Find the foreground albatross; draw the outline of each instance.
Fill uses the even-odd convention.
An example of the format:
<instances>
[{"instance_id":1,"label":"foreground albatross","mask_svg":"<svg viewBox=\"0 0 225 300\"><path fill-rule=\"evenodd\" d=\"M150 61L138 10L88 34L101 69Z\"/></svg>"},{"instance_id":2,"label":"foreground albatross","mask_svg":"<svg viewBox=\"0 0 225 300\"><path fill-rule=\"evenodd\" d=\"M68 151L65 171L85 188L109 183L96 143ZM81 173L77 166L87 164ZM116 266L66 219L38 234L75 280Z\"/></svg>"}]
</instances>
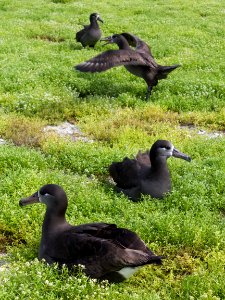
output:
<instances>
[{"instance_id":1,"label":"foreground albatross","mask_svg":"<svg viewBox=\"0 0 225 300\"><path fill-rule=\"evenodd\" d=\"M99 223L93 223L76 226L71 225L66 221L65 216L68 202L65 191L59 186L55 184L47 184L38 191L29 197L20 200L20 207L37 202L43 203L47 206L42 228L42 235L39 252L39 259L45 259L48 264L57 263L60 265L64 264L71 268L75 265L81 264L85 267L84 272L92 278L102 279L106 279L112 282L119 282L128 278L140 267L149 264L161 264L161 257L155 255L135 233L125 228L118 228L115 224Z\"/></svg>"},{"instance_id":2,"label":"foreground albatross","mask_svg":"<svg viewBox=\"0 0 225 300\"><path fill-rule=\"evenodd\" d=\"M102 72L114 67L123 65L129 72L136 76L143 78L147 84L148 88L147 89L146 100L148 100L151 93L152 87L157 85L159 80L166 78L168 74L181 65L178 64L170 66L162 66L156 63L149 48L147 44L136 36L132 34L128 33L122 33L120 34L115 34L106 38L102 39L108 43L105 44L110 44L114 43L118 45L119 50L109 50L104 52L85 62L78 64L75 68L82 72ZM134 45L135 49L129 47Z\"/></svg>"}]
</instances>

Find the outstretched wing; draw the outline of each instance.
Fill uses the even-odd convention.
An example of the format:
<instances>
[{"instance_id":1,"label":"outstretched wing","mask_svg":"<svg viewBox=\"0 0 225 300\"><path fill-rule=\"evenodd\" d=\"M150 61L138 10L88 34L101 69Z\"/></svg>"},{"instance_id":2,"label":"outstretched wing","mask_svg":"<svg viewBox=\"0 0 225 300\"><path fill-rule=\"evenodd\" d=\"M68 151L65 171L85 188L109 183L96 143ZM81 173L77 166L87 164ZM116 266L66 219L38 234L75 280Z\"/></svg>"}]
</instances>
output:
<instances>
[{"instance_id":1,"label":"outstretched wing","mask_svg":"<svg viewBox=\"0 0 225 300\"><path fill-rule=\"evenodd\" d=\"M76 69L82 72L102 72L107 70L113 67L115 67L123 65L139 65L148 66L148 62L138 53L131 49L132 50L110 50L106 51L87 61L82 63L75 66Z\"/></svg>"},{"instance_id":2,"label":"outstretched wing","mask_svg":"<svg viewBox=\"0 0 225 300\"><path fill-rule=\"evenodd\" d=\"M145 53L151 55L153 57L152 53L151 52L150 47L142 40L136 36L130 33L121 33L126 39L128 42L130 46L135 47L136 52Z\"/></svg>"}]
</instances>

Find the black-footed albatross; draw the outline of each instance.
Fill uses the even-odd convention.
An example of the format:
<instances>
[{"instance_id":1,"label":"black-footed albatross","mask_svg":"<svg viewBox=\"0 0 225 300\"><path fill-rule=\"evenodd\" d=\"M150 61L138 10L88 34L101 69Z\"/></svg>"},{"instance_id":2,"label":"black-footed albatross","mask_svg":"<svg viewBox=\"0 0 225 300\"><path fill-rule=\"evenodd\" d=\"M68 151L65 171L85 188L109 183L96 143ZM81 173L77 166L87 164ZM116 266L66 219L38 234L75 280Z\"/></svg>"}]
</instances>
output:
<instances>
[{"instance_id":1,"label":"black-footed albatross","mask_svg":"<svg viewBox=\"0 0 225 300\"><path fill-rule=\"evenodd\" d=\"M115 224L99 223L92 223L75 226L70 225L65 219L65 215L68 203L65 191L59 186L55 184L47 184L31 196L20 200L19 205L23 206L37 202L46 204L47 207L42 227L42 235L39 252L39 259L45 259L48 264L57 263L60 265L66 264L70 269L79 264L84 266L84 272L92 278L102 279L106 279L112 282L119 282L124 280L131 276L139 267L149 264L162 264L162 256L156 256L134 232L124 228L118 228Z\"/></svg>"},{"instance_id":2,"label":"black-footed albatross","mask_svg":"<svg viewBox=\"0 0 225 300\"><path fill-rule=\"evenodd\" d=\"M139 151L137 155L134 159L124 158L122 162L113 162L109 168L109 172L116 184L116 188L118 192L122 192L130 198L131 200L136 201L140 200L141 194L152 196L154 198L162 198L167 193L171 191L171 179L167 164L167 158L172 156L186 160L191 162L191 158L185 154L177 150L172 144L172 143L166 140L157 140L152 146L149 153L149 151L142 153Z\"/></svg>"},{"instance_id":3,"label":"black-footed albatross","mask_svg":"<svg viewBox=\"0 0 225 300\"><path fill-rule=\"evenodd\" d=\"M165 79L169 73L181 65L178 64L170 66L162 66L156 63L153 57L149 47L146 43L133 34L127 33L123 33L119 34L115 34L109 37L102 39L102 41L107 41L106 45L107 44L117 43L119 50L109 50L102 53L87 61L82 63L74 67L81 72L100 72L105 71L113 67L124 65L127 70L134 75L143 78L147 84L148 88L147 89L146 100L148 100L151 93L152 87L158 85L158 80ZM135 48L134 50L129 46L134 46Z\"/></svg>"},{"instance_id":4,"label":"black-footed albatross","mask_svg":"<svg viewBox=\"0 0 225 300\"><path fill-rule=\"evenodd\" d=\"M99 21L103 23L103 21L100 17L100 15L96 13L92 13L90 16L90 25L83 25L84 27L83 29L76 33L76 40L81 43L83 47L89 46L94 48L95 44L100 40L102 34L101 30L97 21Z\"/></svg>"}]
</instances>

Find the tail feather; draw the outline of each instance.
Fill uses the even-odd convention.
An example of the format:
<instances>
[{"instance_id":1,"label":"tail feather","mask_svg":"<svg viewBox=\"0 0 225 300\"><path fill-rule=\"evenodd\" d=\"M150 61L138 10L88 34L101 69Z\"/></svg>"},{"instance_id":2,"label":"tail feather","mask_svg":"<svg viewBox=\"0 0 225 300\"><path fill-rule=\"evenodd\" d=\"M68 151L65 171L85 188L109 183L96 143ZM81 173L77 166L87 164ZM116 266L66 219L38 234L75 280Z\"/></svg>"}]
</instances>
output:
<instances>
[{"instance_id":1,"label":"tail feather","mask_svg":"<svg viewBox=\"0 0 225 300\"><path fill-rule=\"evenodd\" d=\"M142 266L150 264L162 265L163 261L162 263L162 259L166 258L163 256L152 255L150 256L149 256L147 260L142 262L143 263L139 262L138 264L133 264L133 266Z\"/></svg>"},{"instance_id":2,"label":"tail feather","mask_svg":"<svg viewBox=\"0 0 225 300\"><path fill-rule=\"evenodd\" d=\"M148 261L148 264L154 264L161 265L162 263L162 259L165 257L163 256L151 256Z\"/></svg>"},{"instance_id":3,"label":"tail feather","mask_svg":"<svg viewBox=\"0 0 225 300\"><path fill-rule=\"evenodd\" d=\"M181 66L180 64L174 64L176 65L168 66L159 66L158 70L158 74L157 75L158 79L165 79L169 73L176 69L177 68Z\"/></svg>"}]
</instances>

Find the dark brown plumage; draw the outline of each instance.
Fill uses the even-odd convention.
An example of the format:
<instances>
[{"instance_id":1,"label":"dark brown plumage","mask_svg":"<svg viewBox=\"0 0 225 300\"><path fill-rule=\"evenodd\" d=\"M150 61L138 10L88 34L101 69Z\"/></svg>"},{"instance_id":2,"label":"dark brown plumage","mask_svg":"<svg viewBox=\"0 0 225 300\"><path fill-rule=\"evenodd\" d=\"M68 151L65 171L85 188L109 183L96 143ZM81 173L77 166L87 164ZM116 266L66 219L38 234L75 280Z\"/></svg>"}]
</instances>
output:
<instances>
[{"instance_id":1,"label":"dark brown plumage","mask_svg":"<svg viewBox=\"0 0 225 300\"><path fill-rule=\"evenodd\" d=\"M147 101L151 93L152 87L157 85L158 80L165 79L169 73L175 69L180 66L178 64L170 66L162 66L157 64L152 55L150 49L147 44L136 36L129 33L123 33L121 34L115 34L112 36L102 39L103 40L107 41L107 44L115 43L119 46L119 50L108 50L85 62L75 66L76 69L83 72L100 72L105 71L113 67L124 65L127 70L134 75L140 77L144 79L148 86L146 97ZM133 49L129 46L133 46L136 48Z\"/></svg>"},{"instance_id":2,"label":"dark brown plumage","mask_svg":"<svg viewBox=\"0 0 225 300\"><path fill-rule=\"evenodd\" d=\"M83 47L89 46L90 47L94 47L96 43L100 40L102 33L100 29L99 25L97 21L103 22L103 21L97 13L92 13L90 16L90 25L83 25L84 28L78 32L76 34L76 40L81 43Z\"/></svg>"},{"instance_id":3,"label":"dark brown plumage","mask_svg":"<svg viewBox=\"0 0 225 300\"><path fill-rule=\"evenodd\" d=\"M141 266L154 263L161 264L161 257L154 254L134 232L124 228L118 228L115 224L99 223L93 223L76 226L72 226L66 221L65 216L67 205L67 197L65 192L60 186L53 184L49 184L44 186L37 192L31 196L20 200L20 205L23 206L37 202L45 203L47 207L42 227L42 235L39 252L39 259L45 259L48 264L56 263L60 266L64 264L71 268L75 265L81 264L85 266L84 272L90 277L100 279L106 279L110 281L117 282L124 280L134 273L137 268Z\"/></svg>"},{"instance_id":4,"label":"dark brown plumage","mask_svg":"<svg viewBox=\"0 0 225 300\"><path fill-rule=\"evenodd\" d=\"M122 192L134 201L138 201L143 193L145 195L150 195L155 198L162 198L165 194L171 190L171 181L166 159L173 156L189 161L191 160L191 158L177 150L169 141L163 140L159 140L154 143L149 151L143 153L139 151L135 159L126 158L121 162L113 162L109 168L109 172L116 184L117 191Z\"/></svg>"}]
</instances>

